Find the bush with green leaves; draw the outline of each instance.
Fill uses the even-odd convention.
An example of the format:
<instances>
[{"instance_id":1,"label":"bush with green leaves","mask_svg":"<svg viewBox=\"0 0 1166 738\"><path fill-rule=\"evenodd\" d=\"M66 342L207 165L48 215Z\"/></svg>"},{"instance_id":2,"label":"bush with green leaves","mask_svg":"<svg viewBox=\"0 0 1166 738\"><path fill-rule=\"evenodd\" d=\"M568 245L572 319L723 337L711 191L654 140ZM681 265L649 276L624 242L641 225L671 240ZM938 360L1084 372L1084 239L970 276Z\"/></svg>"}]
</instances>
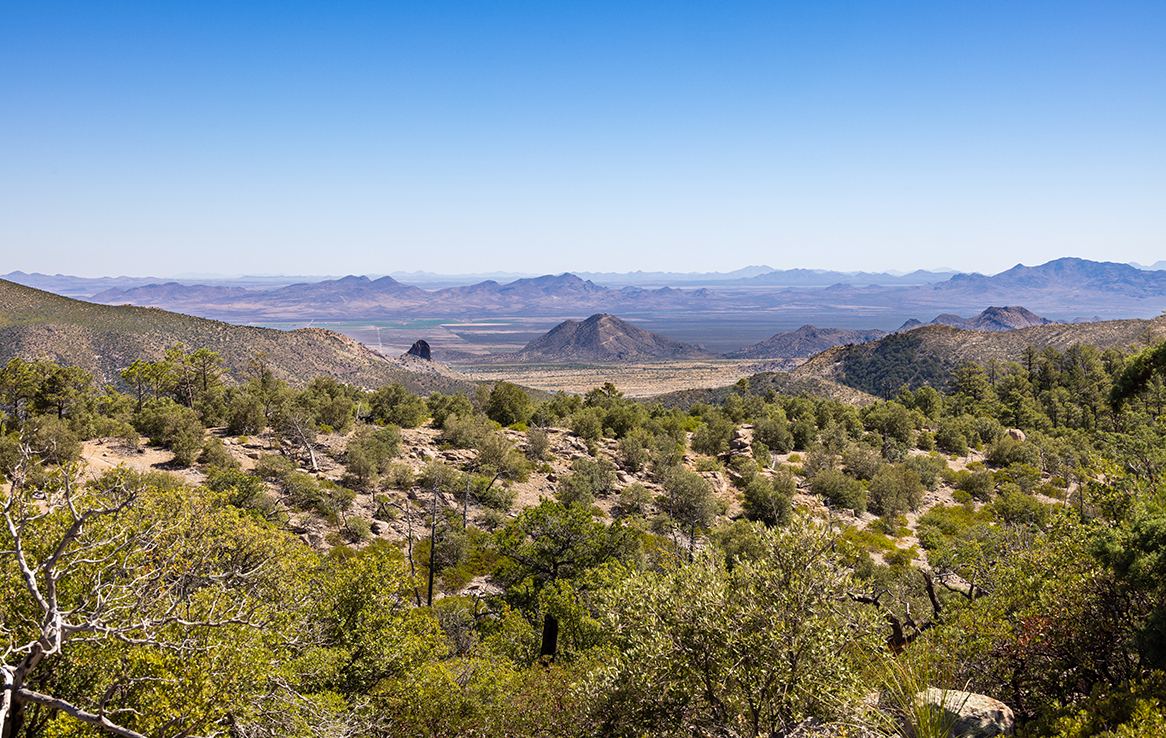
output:
<instances>
[{"instance_id":1,"label":"bush with green leaves","mask_svg":"<svg viewBox=\"0 0 1166 738\"><path fill-rule=\"evenodd\" d=\"M559 501L566 505L577 505L590 506L597 497L604 497L612 491L616 482L615 466L605 458L594 459L583 457L572 462L570 474L566 475L559 480L557 494Z\"/></svg>"},{"instance_id":2,"label":"bush with green leaves","mask_svg":"<svg viewBox=\"0 0 1166 738\"><path fill-rule=\"evenodd\" d=\"M953 422L944 421L935 435L935 443L942 449L952 454L960 456L966 455L968 451L968 439L958 424Z\"/></svg>"},{"instance_id":3,"label":"bush with green leaves","mask_svg":"<svg viewBox=\"0 0 1166 738\"><path fill-rule=\"evenodd\" d=\"M852 445L842 453L842 461L846 471L856 478L863 480L870 480L884 466L884 462L880 455L869 448L857 445Z\"/></svg>"},{"instance_id":4,"label":"bush with green leaves","mask_svg":"<svg viewBox=\"0 0 1166 738\"><path fill-rule=\"evenodd\" d=\"M860 514L866 511L867 505L867 493L860 481L855 479L836 469L827 469L816 474L811 481L810 489L815 494L829 501L832 506L850 509Z\"/></svg>"},{"instance_id":5,"label":"bush with green leaves","mask_svg":"<svg viewBox=\"0 0 1166 738\"><path fill-rule=\"evenodd\" d=\"M585 440L590 441L597 441L603 437L603 413L600 408L588 407L575 412L570 418L570 427L572 431Z\"/></svg>"},{"instance_id":6,"label":"bush with green leaves","mask_svg":"<svg viewBox=\"0 0 1166 738\"><path fill-rule=\"evenodd\" d=\"M720 413L712 413L705 417L705 423L693 433L691 444L693 451L697 453L712 456L727 452L729 448L729 442L735 428L733 422L727 417Z\"/></svg>"},{"instance_id":7,"label":"bush with green leaves","mask_svg":"<svg viewBox=\"0 0 1166 738\"><path fill-rule=\"evenodd\" d=\"M649 490L639 483L633 483L621 489L619 497L619 508L622 515L634 515L641 516L645 514L652 501L652 496Z\"/></svg>"},{"instance_id":8,"label":"bush with green leaves","mask_svg":"<svg viewBox=\"0 0 1166 738\"><path fill-rule=\"evenodd\" d=\"M906 511L917 509L922 499L923 487L916 472L909 468L901 465L885 465L879 469L870 483L868 494L868 508L878 516L893 516Z\"/></svg>"},{"instance_id":9,"label":"bush with green leaves","mask_svg":"<svg viewBox=\"0 0 1166 738\"><path fill-rule=\"evenodd\" d=\"M225 468L237 468L240 464L229 452L222 440L212 437L205 441L198 459L199 463L207 466Z\"/></svg>"},{"instance_id":10,"label":"bush with green leaves","mask_svg":"<svg viewBox=\"0 0 1166 738\"><path fill-rule=\"evenodd\" d=\"M754 438L755 442L759 441L764 444L775 453L782 454L790 452L794 447L794 440L790 429L790 425L782 412L778 411L775 415L756 420L754 424Z\"/></svg>"},{"instance_id":11,"label":"bush with green leaves","mask_svg":"<svg viewBox=\"0 0 1166 738\"><path fill-rule=\"evenodd\" d=\"M434 392L426 400L426 407L432 419L433 426L440 428L444 426L446 419L452 415L469 416L474 415L474 407L466 394L461 392L450 395Z\"/></svg>"},{"instance_id":12,"label":"bush with green leaves","mask_svg":"<svg viewBox=\"0 0 1166 738\"><path fill-rule=\"evenodd\" d=\"M788 522L791 512L791 499L796 490L796 483L792 475L787 472L777 472L772 479L759 475L754 476L745 489L743 495L743 509L747 519L771 525L782 525Z\"/></svg>"},{"instance_id":13,"label":"bush with green leaves","mask_svg":"<svg viewBox=\"0 0 1166 738\"><path fill-rule=\"evenodd\" d=\"M862 657L880 648L876 612L850 603L845 593L852 584L828 531L813 522L797 516L788 528L756 527L731 567L717 551L701 550L690 563L633 573L603 592L598 605L620 658L608 668L596 671L592 688L600 735L693 735L706 733L711 726L731 725L735 734L751 736L775 735L811 716L827 722L854 714L867 688L862 679Z\"/></svg>"},{"instance_id":14,"label":"bush with green leaves","mask_svg":"<svg viewBox=\"0 0 1166 738\"><path fill-rule=\"evenodd\" d=\"M550 449L550 440L546 431L540 428L534 428L527 432L526 438L527 442L527 456L534 461L542 461L546 459Z\"/></svg>"},{"instance_id":15,"label":"bush with green leaves","mask_svg":"<svg viewBox=\"0 0 1166 738\"><path fill-rule=\"evenodd\" d=\"M492 420L504 426L527 422L531 417L534 407L528 395L522 388L510 383L500 381L495 384L491 391L485 407L485 414Z\"/></svg>"},{"instance_id":16,"label":"bush with green leaves","mask_svg":"<svg viewBox=\"0 0 1166 738\"><path fill-rule=\"evenodd\" d=\"M687 530L692 524L704 530L710 527L717 513L717 506L709 483L704 477L679 467L673 467L665 474L663 482L665 492L656 499L656 506Z\"/></svg>"},{"instance_id":17,"label":"bush with green leaves","mask_svg":"<svg viewBox=\"0 0 1166 738\"><path fill-rule=\"evenodd\" d=\"M943 472L949 468L947 461L939 455L911 455L905 460L903 465L917 474L922 485L929 490L935 490Z\"/></svg>"},{"instance_id":18,"label":"bush with green leaves","mask_svg":"<svg viewBox=\"0 0 1166 738\"><path fill-rule=\"evenodd\" d=\"M368 398L370 414L378 423L395 425L402 428L411 428L420 425L428 416L428 409L425 400L411 393L397 382L377 388Z\"/></svg>"},{"instance_id":19,"label":"bush with green leaves","mask_svg":"<svg viewBox=\"0 0 1166 738\"><path fill-rule=\"evenodd\" d=\"M618 446L620 459L624 468L633 473L640 472L648 463L651 457L647 446L652 442L652 437L644 431L637 429L636 431L626 434L619 439Z\"/></svg>"},{"instance_id":20,"label":"bush with green leaves","mask_svg":"<svg viewBox=\"0 0 1166 738\"><path fill-rule=\"evenodd\" d=\"M366 486L377 481L377 479L388 471L391 461L400 452L401 438L399 430L396 426L388 425L381 427L361 425L348 441L345 452L345 468L359 483Z\"/></svg>"}]
</instances>

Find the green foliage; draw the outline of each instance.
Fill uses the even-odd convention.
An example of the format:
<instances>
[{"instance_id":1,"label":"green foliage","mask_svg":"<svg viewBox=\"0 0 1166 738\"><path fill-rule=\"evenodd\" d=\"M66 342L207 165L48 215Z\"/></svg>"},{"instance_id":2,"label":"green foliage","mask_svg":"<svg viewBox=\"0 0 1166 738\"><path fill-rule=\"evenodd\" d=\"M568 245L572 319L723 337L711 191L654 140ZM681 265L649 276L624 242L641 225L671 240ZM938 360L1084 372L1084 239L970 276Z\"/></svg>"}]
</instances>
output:
<instances>
[{"instance_id":1,"label":"green foliage","mask_svg":"<svg viewBox=\"0 0 1166 738\"><path fill-rule=\"evenodd\" d=\"M678 524L686 529L693 524L703 529L711 526L716 513L716 507L709 483L701 476L678 467L674 467L665 474L663 484L666 492L657 501L657 506L664 511Z\"/></svg>"},{"instance_id":2,"label":"green foliage","mask_svg":"<svg viewBox=\"0 0 1166 738\"><path fill-rule=\"evenodd\" d=\"M533 411L533 405L525 391L518 386L505 382L497 382L491 390L485 409L485 414L492 420L504 426L508 426L517 423L523 423L529 420Z\"/></svg>"},{"instance_id":3,"label":"green foliage","mask_svg":"<svg viewBox=\"0 0 1166 738\"><path fill-rule=\"evenodd\" d=\"M867 492L859 481L836 469L827 469L815 475L810 486L812 492L828 500L830 504L836 507L848 508L860 514L866 511L867 505Z\"/></svg>"},{"instance_id":4,"label":"green foliage","mask_svg":"<svg viewBox=\"0 0 1166 738\"><path fill-rule=\"evenodd\" d=\"M606 458L592 459L584 457L572 461L571 474L566 475L559 481L557 493L558 500L565 505L590 507L596 497L606 497L613 489L616 481L615 468Z\"/></svg>"},{"instance_id":5,"label":"green foliage","mask_svg":"<svg viewBox=\"0 0 1166 738\"><path fill-rule=\"evenodd\" d=\"M896 465L884 465L874 476L870 483L868 505L871 511L880 516L893 516L906 511L917 509L922 498L923 487L916 472L904 466Z\"/></svg>"},{"instance_id":6,"label":"green foliage","mask_svg":"<svg viewBox=\"0 0 1166 738\"><path fill-rule=\"evenodd\" d=\"M348 441L345 453L345 468L361 485L367 485L375 481L381 476L388 472L391 461L400 451L401 439L398 427L390 425L379 427L361 425Z\"/></svg>"},{"instance_id":7,"label":"green foliage","mask_svg":"<svg viewBox=\"0 0 1166 738\"><path fill-rule=\"evenodd\" d=\"M378 388L368 398L370 413L378 423L395 425L402 428L413 428L423 423L428 414L426 401L408 391L400 384L395 382Z\"/></svg>"},{"instance_id":8,"label":"green foliage","mask_svg":"<svg viewBox=\"0 0 1166 738\"><path fill-rule=\"evenodd\" d=\"M443 443L447 443L456 448L476 448L486 437L494 432L495 428L493 422L483 416L450 414L445 417L440 438Z\"/></svg>"},{"instance_id":9,"label":"green foliage","mask_svg":"<svg viewBox=\"0 0 1166 738\"><path fill-rule=\"evenodd\" d=\"M745 515L749 520L762 522L768 525L783 525L788 523L791 513L791 499L796 490L796 484L792 475L787 472L776 472L772 479L759 475L754 476L744 490L743 505Z\"/></svg>"},{"instance_id":10,"label":"green foliage","mask_svg":"<svg viewBox=\"0 0 1166 738\"><path fill-rule=\"evenodd\" d=\"M217 438L211 437L204 442L201 452L198 458L199 463L209 466L224 468L237 468L239 464L230 453L227 449L223 441Z\"/></svg>"},{"instance_id":11,"label":"green foliage","mask_svg":"<svg viewBox=\"0 0 1166 738\"><path fill-rule=\"evenodd\" d=\"M705 418L705 423L697 429L692 438L692 448L694 452L711 456L727 452L729 448L729 441L735 427L734 423L727 417L719 413L712 413Z\"/></svg>"},{"instance_id":12,"label":"green foliage","mask_svg":"<svg viewBox=\"0 0 1166 738\"><path fill-rule=\"evenodd\" d=\"M652 501L652 496L649 490L639 483L633 483L621 489L619 497L619 507L622 515L630 515L641 516L645 514Z\"/></svg>"},{"instance_id":13,"label":"green foliage","mask_svg":"<svg viewBox=\"0 0 1166 738\"><path fill-rule=\"evenodd\" d=\"M632 574L602 594L602 611L620 657L595 675L596 717L601 723L600 733L618 735L685 735L703 733L707 726L733 725L738 735L761 736L776 734L809 715L828 721L847 712L863 693L858 654L875 647L875 631L868 613L845 608L847 579L838 575L841 566L825 531L813 523L798 517L788 529L756 528L750 555L738 558L730 570L715 552L701 551L693 562Z\"/></svg>"},{"instance_id":14,"label":"green foliage","mask_svg":"<svg viewBox=\"0 0 1166 738\"><path fill-rule=\"evenodd\" d=\"M950 368L944 361L922 352L923 338L909 332L890 335L872 344L851 347L843 360L843 383L847 385L876 396L885 396L900 387L906 386L913 389L925 385L939 387L945 384Z\"/></svg>"},{"instance_id":15,"label":"green foliage","mask_svg":"<svg viewBox=\"0 0 1166 738\"><path fill-rule=\"evenodd\" d=\"M435 393L427 397L426 406L435 427L443 428L447 419L451 416L456 415L465 417L474 415L474 408L466 394L460 392L452 395Z\"/></svg>"}]
</instances>

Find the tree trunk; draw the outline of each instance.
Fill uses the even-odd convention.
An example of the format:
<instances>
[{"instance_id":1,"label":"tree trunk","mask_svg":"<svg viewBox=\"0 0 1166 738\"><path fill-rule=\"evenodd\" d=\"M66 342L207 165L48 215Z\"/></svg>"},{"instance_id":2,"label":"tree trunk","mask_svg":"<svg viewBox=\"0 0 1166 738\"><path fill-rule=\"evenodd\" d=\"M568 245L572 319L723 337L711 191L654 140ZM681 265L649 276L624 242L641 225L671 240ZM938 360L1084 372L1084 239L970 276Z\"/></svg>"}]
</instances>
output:
<instances>
[{"instance_id":1,"label":"tree trunk","mask_svg":"<svg viewBox=\"0 0 1166 738\"><path fill-rule=\"evenodd\" d=\"M557 644L559 629L559 622L554 616L548 613L544 617L544 622L540 652L540 659L547 663L553 662L557 652Z\"/></svg>"}]
</instances>

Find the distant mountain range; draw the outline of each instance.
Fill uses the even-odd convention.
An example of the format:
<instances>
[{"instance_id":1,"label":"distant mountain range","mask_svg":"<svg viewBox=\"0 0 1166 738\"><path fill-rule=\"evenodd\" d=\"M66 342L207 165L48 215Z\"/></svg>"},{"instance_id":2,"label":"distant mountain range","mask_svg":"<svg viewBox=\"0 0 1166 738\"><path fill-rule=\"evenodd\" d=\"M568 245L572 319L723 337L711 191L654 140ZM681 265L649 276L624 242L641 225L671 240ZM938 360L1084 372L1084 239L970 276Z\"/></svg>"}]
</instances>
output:
<instances>
[{"instance_id":1,"label":"distant mountain range","mask_svg":"<svg viewBox=\"0 0 1166 738\"><path fill-rule=\"evenodd\" d=\"M940 315L937 321L978 329L1023 327L1034 313L1061 322L1157 316L1166 308L1166 271L1141 269L1125 264L1066 258L1031 267L1019 265L994 276L916 271L906 275L770 269L764 265L716 275L702 287L674 273L633 273L645 285L658 276L690 287L611 286L570 273L425 289L388 277L351 276L296 284L247 286L237 283L191 284L184 281L116 286L120 278L102 281L89 299L100 304L150 306L241 324L277 325L331 323L341 327L365 320L370 324L417 320L459 321L515 317L577 319L601 312L635 320L639 326L720 352L735 352L742 345L808 324L850 331L901 331L911 329L920 314ZM977 314L994 305L1024 305L1032 314L981 316L972 324L957 315ZM54 281L76 290L80 282L75 278L20 274L13 278L45 287ZM439 335L432 335L435 350L444 351ZM614 279L615 274L590 275Z\"/></svg>"}]
</instances>

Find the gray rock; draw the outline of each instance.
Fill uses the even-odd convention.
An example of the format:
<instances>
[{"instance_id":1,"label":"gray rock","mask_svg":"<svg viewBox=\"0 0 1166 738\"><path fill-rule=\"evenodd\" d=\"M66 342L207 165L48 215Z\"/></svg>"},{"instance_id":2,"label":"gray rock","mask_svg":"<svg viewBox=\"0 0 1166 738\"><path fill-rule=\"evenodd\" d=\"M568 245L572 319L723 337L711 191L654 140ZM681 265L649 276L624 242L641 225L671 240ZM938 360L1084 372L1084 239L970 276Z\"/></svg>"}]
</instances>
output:
<instances>
[{"instance_id":1,"label":"gray rock","mask_svg":"<svg viewBox=\"0 0 1166 738\"><path fill-rule=\"evenodd\" d=\"M951 736L963 738L989 738L993 736L1014 736L1015 722L1013 712L1007 705L993 698L979 694L931 687L915 695L916 704L934 706L943 709L951 723L949 730Z\"/></svg>"}]
</instances>

